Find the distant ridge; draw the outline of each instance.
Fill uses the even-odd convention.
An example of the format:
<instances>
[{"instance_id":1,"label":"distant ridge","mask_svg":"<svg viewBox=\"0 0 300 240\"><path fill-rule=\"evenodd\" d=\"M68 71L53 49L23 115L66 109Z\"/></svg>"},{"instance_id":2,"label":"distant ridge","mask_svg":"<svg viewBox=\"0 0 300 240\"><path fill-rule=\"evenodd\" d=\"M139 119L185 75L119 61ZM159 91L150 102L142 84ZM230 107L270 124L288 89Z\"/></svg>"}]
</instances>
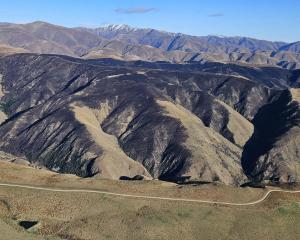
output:
<instances>
[{"instance_id":1,"label":"distant ridge","mask_svg":"<svg viewBox=\"0 0 300 240\"><path fill-rule=\"evenodd\" d=\"M111 24L96 28L85 28L81 27L73 28L69 28L40 21L24 24L18 24L0 23L0 44L8 46L12 49L24 49L25 52L59 54L84 58L112 58L122 60L166 61L174 63L195 62L201 63L206 62L239 63L262 66L268 65L291 69L296 69L300 68L300 46L299 42L291 43L266 41L247 37L229 37L216 35L202 36L192 36L180 33L174 33L148 28L134 28L128 25L122 24ZM14 53L10 51L9 54Z\"/></svg>"}]
</instances>

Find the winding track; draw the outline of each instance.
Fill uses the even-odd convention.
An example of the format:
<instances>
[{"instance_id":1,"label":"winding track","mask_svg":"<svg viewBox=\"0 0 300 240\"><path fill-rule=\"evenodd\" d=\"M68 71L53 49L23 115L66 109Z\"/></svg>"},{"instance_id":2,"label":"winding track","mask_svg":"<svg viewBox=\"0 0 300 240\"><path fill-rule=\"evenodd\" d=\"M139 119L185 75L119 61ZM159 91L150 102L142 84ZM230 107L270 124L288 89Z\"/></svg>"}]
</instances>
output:
<instances>
[{"instance_id":1,"label":"winding track","mask_svg":"<svg viewBox=\"0 0 300 240\"><path fill-rule=\"evenodd\" d=\"M145 199L164 200L170 201L187 202L200 203L209 204L216 204L220 205L239 206L244 206L255 205L260 203L267 199L272 192L281 192L294 194L296 193L300 193L300 190L291 191L287 190L281 190L277 189L269 190L264 195L264 196L257 200L252 202L242 203L223 202L204 200L192 199L178 198L162 197L154 196L136 195L117 193L109 192L105 191L77 189L57 189L51 188L37 187L26 185L10 184L4 183L0 183L0 186L9 187L13 187L29 189L47 191L54 192L77 193L94 193L107 195L123 197L130 198L138 198Z\"/></svg>"}]
</instances>

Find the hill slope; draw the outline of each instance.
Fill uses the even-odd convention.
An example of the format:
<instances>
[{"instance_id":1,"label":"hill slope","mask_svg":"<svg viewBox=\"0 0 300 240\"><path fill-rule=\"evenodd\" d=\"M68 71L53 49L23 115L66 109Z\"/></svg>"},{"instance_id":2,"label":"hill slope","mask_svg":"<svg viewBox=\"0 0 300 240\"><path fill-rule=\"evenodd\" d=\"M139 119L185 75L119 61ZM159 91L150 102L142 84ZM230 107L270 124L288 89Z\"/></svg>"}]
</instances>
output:
<instances>
[{"instance_id":1,"label":"hill slope","mask_svg":"<svg viewBox=\"0 0 300 240\"><path fill-rule=\"evenodd\" d=\"M291 84L295 84L294 80L297 73L277 68L263 68L218 64L191 64L181 65L160 63L134 62L124 62L112 60L85 60L53 55L21 54L0 58L0 72L2 76L1 111L5 116L0 126L0 137L5 140L0 143L0 149L28 159L32 163L46 167L54 171L76 174L80 176L98 176L118 179L121 175L131 176L138 175L174 181L185 175L199 181L220 181L227 184L240 184L246 180L245 171L248 176L252 176L252 170L246 166L256 158L247 158L247 151L260 127L258 120L268 105L275 105L279 95ZM297 174L297 168L277 171L276 159L272 158L271 171L281 177L283 182L290 181L286 174L293 176ZM261 128L271 127L278 128L280 122L268 125L271 120L263 120ZM298 147L294 147L288 154L294 164L298 164L293 154L298 152ZM256 161L254 166L257 171L268 171ZM289 105L282 104L282 112L288 111ZM297 127L293 121L288 124L288 128ZM266 174L261 179L273 179L270 175ZM262 138L263 143L269 144L267 138ZM268 149L275 149L272 143ZM280 146L286 146L283 140ZM241 165L242 155L244 170Z\"/></svg>"}]
</instances>

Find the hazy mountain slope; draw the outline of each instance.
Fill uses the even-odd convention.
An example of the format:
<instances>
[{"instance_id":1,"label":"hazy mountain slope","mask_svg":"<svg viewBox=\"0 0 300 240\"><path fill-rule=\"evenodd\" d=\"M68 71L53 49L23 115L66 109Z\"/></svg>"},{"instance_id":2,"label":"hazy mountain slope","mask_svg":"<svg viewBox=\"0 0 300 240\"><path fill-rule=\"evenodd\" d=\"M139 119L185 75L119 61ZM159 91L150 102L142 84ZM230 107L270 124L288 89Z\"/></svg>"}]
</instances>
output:
<instances>
[{"instance_id":1,"label":"hazy mountain slope","mask_svg":"<svg viewBox=\"0 0 300 240\"><path fill-rule=\"evenodd\" d=\"M290 44L284 45L280 47L280 50L293 52L298 53L300 53L300 41L296 42Z\"/></svg>"},{"instance_id":2,"label":"hazy mountain slope","mask_svg":"<svg viewBox=\"0 0 300 240\"><path fill-rule=\"evenodd\" d=\"M95 46L101 43L103 39L94 35L95 34L90 34L86 31L82 31L78 29L67 28L59 26L57 26L42 22L37 22L25 25L24 30L29 32L40 39L44 39L48 41L53 42L62 46L64 46L72 50L75 55L79 56L85 53L90 49Z\"/></svg>"},{"instance_id":3,"label":"hazy mountain slope","mask_svg":"<svg viewBox=\"0 0 300 240\"><path fill-rule=\"evenodd\" d=\"M127 25L109 25L107 26L88 30L108 39L125 41L131 44L139 44L148 45L170 51L175 50L193 51L196 52L200 50L207 50L213 46L218 49L236 48L253 51L276 51L287 43L281 42L274 42L243 37L233 37L211 36L198 37L177 33L171 33L148 28L146 29L133 28Z\"/></svg>"},{"instance_id":4,"label":"hazy mountain slope","mask_svg":"<svg viewBox=\"0 0 300 240\"><path fill-rule=\"evenodd\" d=\"M238 62L262 65L276 65L292 69L299 68L299 51L297 51L297 43L287 44L283 42L273 42L243 37L228 37L216 36L196 37L178 33L178 34L155 30L156 29L142 29L132 28L126 25L108 25L108 26L96 29L87 29L90 31L113 41L116 40L124 42L131 45L148 45L169 52L168 60L177 62L188 61L201 61L206 60L210 61L231 62ZM178 56L173 56L173 51L186 52L191 54L185 55L182 53ZM285 51L285 53L281 55L281 51ZM140 58L147 61L147 58L142 58ZM163 57L161 60L165 60Z\"/></svg>"},{"instance_id":5,"label":"hazy mountain slope","mask_svg":"<svg viewBox=\"0 0 300 240\"><path fill-rule=\"evenodd\" d=\"M209 36L205 37L200 37L206 40L209 44L222 46L235 47L241 47L247 49L251 51L275 51L286 44L287 43L281 42L274 42L263 40L256 39L252 38L242 37L228 37L213 36Z\"/></svg>"},{"instance_id":6,"label":"hazy mountain slope","mask_svg":"<svg viewBox=\"0 0 300 240\"><path fill-rule=\"evenodd\" d=\"M0 44L0 56L8 55L13 54L20 53L24 53L28 52L27 50L20 48L16 48L6 44Z\"/></svg>"},{"instance_id":7,"label":"hazy mountain slope","mask_svg":"<svg viewBox=\"0 0 300 240\"><path fill-rule=\"evenodd\" d=\"M5 24L0 26L0 42L8 44L14 47L21 47L31 52L44 53L48 53L61 54L73 56L79 56L98 44L103 40L99 37L86 31L83 31L79 29L75 29L67 28L50 24L43 22L34 22L29 24Z\"/></svg>"},{"instance_id":8,"label":"hazy mountain slope","mask_svg":"<svg viewBox=\"0 0 300 240\"><path fill-rule=\"evenodd\" d=\"M135 60L146 59L149 61L168 61L170 60L166 52L148 45L144 45L136 44L137 45L127 44L118 40L111 41L106 41L94 48L90 50L87 54L81 57L88 59L89 58L113 58L123 60ZM179 57L176 61L180 61Z\"/></svg>"},{"instance_id":9,"label":"hazy mountain slope","mask_svg":"<svg viewBox=\"0 0 300 240\"><path fill-rule=\"evenodd\" d=\"M289 44L281 42L274 42L243 37L204 36L204 37L191 36L179 33L172 33L151 29L143 29L133 28L126 25L111 25L104 27L92 29L84 28L67 28L43 22L34 22L27 24L12 24L6 23L0 24L0 44L10 45L14 48L20 48L30 52L59 54L87 58L112 58L122 60L166 61L175 63L196 62L222 62L224 63L235 62L246 64L279 66L280 67L290 69L296 69L300 67L300 54L298 50L298 42Z\"/></svg>"}]
</instances>

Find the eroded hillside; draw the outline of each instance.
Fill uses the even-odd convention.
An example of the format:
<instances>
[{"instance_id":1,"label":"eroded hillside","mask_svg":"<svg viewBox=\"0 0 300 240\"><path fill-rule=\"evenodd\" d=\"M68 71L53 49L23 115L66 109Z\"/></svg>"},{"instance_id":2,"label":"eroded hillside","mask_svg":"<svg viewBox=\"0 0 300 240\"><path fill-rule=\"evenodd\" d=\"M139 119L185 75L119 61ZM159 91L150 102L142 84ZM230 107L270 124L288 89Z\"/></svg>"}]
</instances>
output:
<instances>
[{"instance_id":1,"label":"eroded hillside","mask_svg":"<svg viewBox=\"0 0 300 240\"><path fill-rule=\"evenodd\" d=\"M191 64L184 65L137 62L120 62L112 60L91 61L53 55L19 54L0 58L1 90L1 106L2 122L0 126L0 149L25 158L34 164L43 166L55 171L76 174L83 177L98 176L117 179L121 176L143 175L149 178L172 180L185 175L200 181L219 181L224 183L237 185L246 181L244 170L249 177L253 171L242 167L241 159L248 155L247 150L254 140L259 128L258 119L269 105L275 105L281 92L289 86L291 77L294 73L284 69L265 67L261 68L228 64ZM288 155L291 162L297 164L295 157L299 147L295 145ZM277 170L276 174L286 181L296 178L286 178L286 171ZM257 171L272 171L273 169L266 170L261 164L254 164ZM288 168L288 175L296 175L295 168ZM290 108L283 104L282 111L286 111ZM269 121L262 121L264 129ZM262 178L270 178L270 174L264 174ZM251 158L245 162L252 162L256 159ZM273 149L273 141L268 148ZM291 122L289 129L296 123Z\"/></svg>"}]
</instances>

